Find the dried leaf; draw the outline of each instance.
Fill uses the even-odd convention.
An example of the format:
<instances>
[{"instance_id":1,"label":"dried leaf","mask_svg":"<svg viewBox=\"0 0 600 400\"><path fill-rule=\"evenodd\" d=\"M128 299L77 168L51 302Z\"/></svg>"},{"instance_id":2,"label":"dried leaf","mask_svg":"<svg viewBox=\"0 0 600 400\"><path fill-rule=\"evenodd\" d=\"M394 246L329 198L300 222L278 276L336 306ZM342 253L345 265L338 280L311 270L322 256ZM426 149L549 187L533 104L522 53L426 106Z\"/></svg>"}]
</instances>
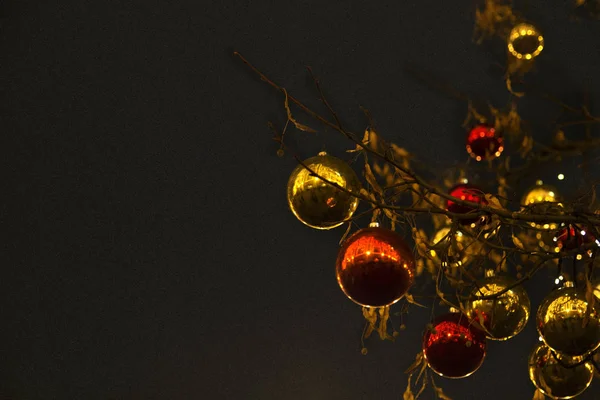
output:
<instances>
[{"instance_id":1,"label":"dried leaf","mask_svg":"<svg viewBox=\"0 0 600 400\"><path fill-rule=\"evenodd\" d=\"M532 399L533 400L545 400L546 398L546 396L538 389L536 389L535 393L534 391L534 395Z\"/></svg>"},{"instance_id":2,"label":"dried leaf","mask_svg":"<svg viewBox=\"0 0 600 400\"><path fill-rule=\"evenodd\" d=\"M368 162L365 161L365 177L368 183L370 184L374 191L381 195L383 194L383 192L376 179L374 175Z\"/></svg>"},{"instance_id":3,"label":"dried leaf","mask_svg":"<svg viewBox=\"0 0 600 400\"><path fill-rule=\"evenodd\" d=\"M348 235L350 231L352 226L352 222L348 222L348 226L345 232L340 240L338 244L341 245L344 241Z\"/></svg>"},{"instance_id":4,"label":"dried leaf","mask_svg":"<svg viewBox=\"0 0 600 400\"><path fill-rule=\"evenodd\" d=\"M407 293L406 292L405 297L409 304L410 303L416 305L423 308L427 308L427 307L415 301L413 296L411 294Z\"/></svg>"},{"instance_id":5,"label":"dried leaf","mask_svg":"<svg viewBox=\"0 0 600 400\"><path fill-rule=\"evenodd\" d=\"M410 153L406 150L405 149L400 147L393 143L391 145L392 149L396 155L402 158L405 158L410 156Z\"/></svg>"},{"instance_id":6,"label":"dried leaf","mask_svg":"<svg viewBox=\"0 0 600 400\"><path fill-rule=\"evenodd\" d=\"M437 398L443 400L452 400L451 398L446 395L443 391L443 389L437 386L432 378L432 385L436 394Z\"/></svg>"},{"instance_id":7,"label":"dried leaf","mask_svg":"<svg viewBox=\"0 0 600 400\"><path fill-rule=\"evenodd\" d=\"M366 129L362 140L362 144L366 146L369 142L370 136L370 130L368 129ZM345 151L349 153L361 151L364 149L359 145L357 144L354 149L348 150Z\"/></svg>"},{"instance_id":8,"label":"dried leaf","mask_svg":"<svg viewBox=\"0 0 600 400\"><path fill-rule=\"evenodd\" d=\"M295 126L299 130L307 132L314 133L317 131L307 126L300 123L293 118L289 105L288 99L288 95L287 90L283 89L285 95L285 99L284 104L287 114L288 120L292 122Z\"/></svg>"},{"instance_id":9,"label":"dried leaf","mask_svg":"<svg viewBox=\"0 0 600 400\"><path fill-rule=\"evenodd\" d=\"M395 220L396 220L395 216L392 212L392 211L386 208L384 208L383 211L386 216L391 222L391 230L395 230Z\"/></svg>"},{"instance_id":10,"label":"dried leaf","mask_svg":"<svg viewBox=\"0 0 600 400\"><path fill-rule=\"evenodd\" d=\"M512 239L515 246L522 250L524 250L524 246L520 239L514 235L512 235Z\"/></svg>"},{"instance_id":11,"label":"dried leaf","mask_svg":"<svg viewBox=\"0 0 600 400\"><path fill-rule=\"evenodd\" d=\"M453 400L449 397L444 393L442 388L438 387L435 388L435 389L437 397L441 400Z\"/></svg>"},{"instance_id":12,"label":"dried leaf","mask_svg":"<svg viewBox=\"0 0 600 400\"><path fill-rule=\"evenodd\" d=\"M423 354L421 351L417 353L415 360L411 366L404 372L407 373L411 373L418 368L423 364L425 360L424 359Z\"/></svg>"},{"instance_id":13,"label":"dried leaf","mask_svg":"<svg viewBox=\"0 0 600 400\"><path fill-rule=\"evenodd\" d=\"M506 86L509 92L514 95L518 97L522 97L526 94L523 92L517 92L513 91L512 86L512 82L510 77L509 75L506 79Z\"/></svg>"},{"instance_id":14,"label":"dried leaf","mask_svg":"<svg viewBox=\"0 0 600 400\"><path fill-rule=\"evenodd\" d=\"M403 395L403 400L415 400L414 394L412 393L411 388L410 382L412 375L413 374L409 375L407 387Z\"/></svg>"},{"instance_id":15,"label":"dried leaf","mask_svg":"<svg viewBox=\"0 0 600 400\"><path fill-rule=\"evenodd\" d=\"M485 198L490 206L497 209L501 210L505 210L505 209L500 202L499 199L491 194L487 193L486 195L485 193Z\"/></svg>"}]
</instances>

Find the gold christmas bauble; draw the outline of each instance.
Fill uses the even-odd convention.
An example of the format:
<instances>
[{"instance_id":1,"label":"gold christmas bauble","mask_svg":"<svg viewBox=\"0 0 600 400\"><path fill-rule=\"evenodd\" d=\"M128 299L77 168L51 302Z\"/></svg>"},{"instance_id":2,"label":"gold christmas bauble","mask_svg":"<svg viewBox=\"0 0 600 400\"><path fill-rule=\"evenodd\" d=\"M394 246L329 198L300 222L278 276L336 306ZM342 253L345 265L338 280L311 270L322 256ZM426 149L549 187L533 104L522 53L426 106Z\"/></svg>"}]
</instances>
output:
<instances>
[{"instance_id":1,"label":"gold christmas bauble","mask_svg":"<svg viewBox=\"0 0 600 400\"><path fill-rule=\"evenodd\" d=\"M528 320L530 313L530 301L527 293L523 287L520 285L510 289L496 298L492 299L478 299L467 302L466 307L469 317L482 324L487 330L486 335L489 339L496 340L506 340L513 337L523 330ZM482 281L478 288L474 289L471 294L471 298L494 295L503 291L514 283L513 279L503 276L491 276Z\"/></svg>"},{"instance_id":2,"label":"gold christmas bauble","mask_svg":"<svg viewBox=\"0 0 600 400\"><path fill-rule=\"evenodd\" d=\"M567 357L575 357L586 356L600 347L600 308L597 302L589 303L586 299L585 292L574 287L572 282L567 282L563 288L555 290L546 297L540 306L537 313L537 329L544 343L553 350Z\"/></svg>"},{"instance_id":3,"label":"gold christmas bauble","mask_svg":"<svg viewBox=\"0 0 600 400\"><path fill-rule=\"evenodd\" d=\"M546 395L553 399L570 399L584 392L592 382L594 371L593 365L588 362L581 364L577 366L568 368L560 364L553 355L551 349L542 343L538 343L533 350L529 358L529 375L531 380L536 387ZM572 364L562 357L561 361L566 364Z\"/></svg>"},{"instance_id":4,"label":"gold christmas bauble","mask_svg":"<svg viewBox=\"0 0 600 400\"><path fill-rule=\"evenodd\" d=\"M430 254L433 258L435 262L443 266L456 267L466 265L472 261L475 252L481 249L481 244L474 239L466 236L462 231L458 230L451 235L451 228L448 226L442 228L436 232L432 240L432 245L435 249L430 250Z\"/></svg>"},{"instance_id":5,"label":"gold christmas bauble","mask_svg":"<svg viewBox=\"0 0 600 400\"><path fill-rule=\"evenodd\" d=\"M560 212L564 206L560 203L561 199L557 189L552 186L544 184L540 181L537 185L528 190L523 197L521 201L523 211L539 214L556 214ZM532 222L531 226L539 230L547 231L548 230L554 231L558 228L557 224L552 222L548 223L536 223ZM546 244L547 238L544 237L543 244Z\"/></svg>"},{"instance_id":6,"label":"gold christmas bauble","mask_svg":"<svg viewBox=\"0 0 600 400\"><path fill-rule=\"evenodd\" d=\"M315 229L331 229L342 225L344 221L350 218L356 210L359 202L358 198L333 186L322 179L314 175L302 165L298 165L292 173L289 179L287 189L287 198L289 206L294 215L304 224ZM322 152L316 156L308 159L303 163L315 173L329 182L333 182L349 192L358 194L362 185L354 171L346 162Z\"/></svg>"},{"instance_id":7,"label":"gold christmas bauble","mask_svg":"<svg viewBox=\"0 0 600 400\"><path fill-rule=\"evenodd\" d=\"M522 202L523 206L529 206L535 204L547 202L557 202L561 200L556 189L552 186L543 184L539 184L530 189L523 197Z\"/></svg>"}]
</instances>

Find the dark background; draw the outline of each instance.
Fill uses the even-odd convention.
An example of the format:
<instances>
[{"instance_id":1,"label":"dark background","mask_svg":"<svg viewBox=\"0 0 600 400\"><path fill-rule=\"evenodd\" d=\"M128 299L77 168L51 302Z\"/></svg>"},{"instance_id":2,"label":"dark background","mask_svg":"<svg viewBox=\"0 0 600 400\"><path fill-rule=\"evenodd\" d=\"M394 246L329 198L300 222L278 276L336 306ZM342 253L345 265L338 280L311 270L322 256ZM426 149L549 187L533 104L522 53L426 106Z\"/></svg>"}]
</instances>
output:
<instances>
[{"instance_id":1,"label":"dark background","mask_svg":"<svg viewBox=\"0 0 600 400\"><path fill-rule=\"evenodd\" d=\"M382 135L406 148L440 170L465 159L463 123L465 104L425 87L404 70L407 64L421 65L466 92L476 94L502 107L508 98L496 63L502 62L502 42L490 42L481 48L472 42L474 3L466 1L222 1L79 1L42 2L5 0L0 5L0 119L5 189L1 190L0 361L0 399L399 399L406 386L405 369L413 362L429 312L413 307L405 318L406 327L395 344L369 340L369 355L361 356L359 340L363 322L359 307L345 298L334 279L333 265L343 229L321 232L302 226L287 209L284 190L295 160L278 157L266 121L285 122L281 95L256 78L231 53L237 49L272 78L312 106L322 109L304 67L312 66L346 125L359 133L367 125L358 105L371 109ZM600 93L600 22L591 20L577 22L569 19L570 1L519 1L520 10L543 30L547 44L531 79L572 104L579 104L584 90L597 100ZM531 319L525 331L507 343L490 343L487 361L473 377L456 381L435 379L453 399L531 399L534 389L527 376L527 356L537 337ZM310 157L323 148L343 158L350 145L342 137L319 128L317 135L291 131L288 138L301 157ZM548 115L559 111L539 99L523 100L523 113L542 137L549 141ZM528 285L534 310L555 277L544 271ZM567 195L577 187L577 173L568 171L560 189ZM600 387L596 381L581 399L599 399ZM550 168L539 174L550 182L560 170Z\"/></svg>"}]
</instances>

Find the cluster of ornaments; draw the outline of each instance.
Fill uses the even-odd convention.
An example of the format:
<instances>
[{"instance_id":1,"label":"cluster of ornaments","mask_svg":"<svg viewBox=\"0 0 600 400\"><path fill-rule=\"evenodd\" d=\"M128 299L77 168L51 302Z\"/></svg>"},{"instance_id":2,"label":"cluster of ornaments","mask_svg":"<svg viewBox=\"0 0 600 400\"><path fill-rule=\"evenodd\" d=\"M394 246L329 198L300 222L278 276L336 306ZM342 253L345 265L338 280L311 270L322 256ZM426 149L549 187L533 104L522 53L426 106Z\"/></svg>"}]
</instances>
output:
<instances>
[{"instance_id":1,"label":"cluster of ornaments","mask_svg":"<svg viewBox=\"0 0 600 400\"><path fill-rule=\"evenodd\" d=\"M349 299L364 307L383 307L391 305L401 299L411 286L415 275L415 261L411 250L400 235L393 231L379 226L374 222L369 227L359 230L345 240L339 251L336 263L336 275L339 286ZM352 217L358 206L358 198L351 194L358 194L361 188L360 181L349 165L341 160L322 152L315 157L310 158L304 162L307 168L300 164L293 172L288 180L287 198L291 211L303 224L316 229L331 229L341 225ZM327 182L311 173L309 169L324 178ZM332 186L329 182L337 184Z\"/></svg>"},{"instance_id":2,"label":"cluster of ornaments","mask_svg":"<svg viewBox=\"0 0 600 400\"><path fill-rule=\"evenodd\" d=\"M492 269L473 291L462 312L455 310L435 318L424 332L422 343L423 355L432 371L446 378L464 378L477 371L485 359L488 340L506 341L523 330L530 316L530 300L524 288L509 277L495 275ZM569 399L581 393L589 386L593 376L593 365L586 361L600 346L600 306L588 302L583 291L567 281L564 286L551 292L537 310L536 324L540 340L529 357L529 373L532 383L546 395L554 399ZM340 288L349 299L363 307L387 307L397 302L406 294L413 283L415 274L415 261L412 251L399 234L372 222L368 227L357 231L342 243L335 264L336 277ZM357 194L361 191L360 181L350 166L341 160L322 152L315 157L310 158L294 170L289 179L287 193L289 207L298 220L310 227L323 230L337 227L351 219L358 206ZM475 186L462 183L450 189L449 194L461 202L448 201L446 205L449 212L465 217L457 219L467 230L487 229L492 217L468 204L488 205L485 193ZM553 234L553 244L559 251L572 250L595 239L583 229L576 227L536 226L540 232L546 231ZM535 207L556 206L559 198L555 189L540 183L530 190L522 200L523 212ZM475 134L469 151L483 158L502 151L502 141L490 140L488 133L494 129L488 127L485 132ZM472 243L460 231L456 231L454 251L440 264L446 269L466 264L470 261L464 249ZM448 226L442 228L434 237L434 247L451 232ZM311 173L309 169L333 184L332 185ZM478 140L487 141L480 146Z\"/></svg>"}]
</instances>

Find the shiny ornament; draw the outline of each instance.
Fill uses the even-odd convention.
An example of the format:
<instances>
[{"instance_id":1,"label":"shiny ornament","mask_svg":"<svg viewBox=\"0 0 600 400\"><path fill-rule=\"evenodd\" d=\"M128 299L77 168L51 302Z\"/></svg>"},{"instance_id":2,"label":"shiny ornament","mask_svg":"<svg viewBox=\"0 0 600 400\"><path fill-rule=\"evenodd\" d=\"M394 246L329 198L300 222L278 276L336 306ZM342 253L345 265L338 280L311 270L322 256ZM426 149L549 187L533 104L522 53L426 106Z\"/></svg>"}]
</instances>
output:
<instances>
[{"instance_id":1,"label":"shiny ornament","mask_svg":"<svg viewBox=\"0 0 600 400\"><path fill-rule=\"evenodd\" d=\"M564 287L553 291L544 299L537 312L537 329L544 343L553 350L567 357L574 357L585 356L600 347L600 305L594 301L593 305L586 300L585 291L573 287L573 282L566 282ZM588 306L590 312L587 316Z\"/></svg>"},{"instance_id":2,"label":"shiny ornament","mask_svg":"<svg viewBox=\"0 0 600 400\"><path fill-rule=\"evenodd\" d=\"M488 205L485 195L480 189L475 186L467 184L460 184L455 186L449 191L449 195L462 200L480 204L483 205ZM489 223L491 218L486 215L479 215L472 218L460 219L458 221L461 225L465 225L473 227L482 226ZM452 213L461 214L475 213L476 209L467 205L462 205L448 199L447 204L447 210Z\"/></svg>"},{"instance_id":3,"label":"shiny ornament","mask_svg":"<svg viewBox=\"0 0 600 400\"><path fill-rule=\"evenodd\" d=\"M510 54L520 60L530 60L538 56L544 48L544 39L536 27L530 24L525 23L521 23L512 28L507 43L507 47Z\"/></svg>"},{"instance_id":4,"label":"shiny ornament","mask_svg":"<svg viewBox=\"0 0 600 400\"><path fill-rule=\"evenodd\" d=\"M495 299L478 299L467 302L467 310L469 317L481 323L487 330L486 334L488 339L497 340L506 340L513 337L523 330L528 320L530 313L530 301L527 293L523 287L520 285L510 289ZM494 295L505 290L505 289L514 284L514 280L510 278L502 276L489 276L482 281L479 288L475 288L471 294L471 298Z\"/></svg>"},{"instance_id":5,"label":"shiny ornament","mask_svg":"<svg viewBox=\"0 0 600 400\"><path fill-rule=\"evenodd\" d=\"M539 183L530 189L528 191L523 197L521 201L522 207L522 211L537 214L560 214L563 207L562 203L559 202L561 198L556 188L552 186L543 184L540 180ZM548 223L538 223L532 222L531 226L539 230L557 230L557 224L552 222ZM553 243L545 243L552 240L552 238L545 239L542 247L551 245Z\"/></svg>"},{"instance_id":6,"label":"shiny ornament","mask_svg":"<svg viewBox=\"0 0 600 400\"><path fill-rule=\"evenodd\" d=\"M433 322L431 328L425 331L422 344L424 356L432 370L441 376L452 378L464 378L474 373L482 364L486 354L486 338L484 332L471 323L467 316L461 313L451 313L437 317Z\"/></svg>"},{"instance_id":7,"label":"shiny ornament","mask_svg":"<svg viewBox=\"0 0 600 400\"><path fill-rule=\"evenodd\" d=\"M468 265L473 259L474 255L478 254L482 247L482 244L472 237L469 237L461 231L456 231L450 236L451 228L447 226L442 228L435 233L432 240L432 245L435 249L430 250L430 254L433 258L435 262L443 266L455 267Z\"/></svg>"},{"instance_id":8,"label":"shiny ornament","mask_svg":"<svg viewBox=\"0 0 600 400\"><path fill-rule=\"evenodd\" d=\"M289 179L287 189L287 198L289 206L294 215L304 224L315 229L331 229L339 226L352 216L357 208L359 199L343 191L315 176L302 165L298 165L292 173ZM361 186L359 179L351 167L346 162L322 152L316 156L308 159L303 163L314 172L328 181L336 184L352 193L359 193Z\"/></svg>"},{"instance_id":9,"label":"shiny ornament","mask_svg":"<svg viewBox=\"0 0 600 400\"><path fill-rule=\"evenodd\" d=\"M393 304L402 298L413 283L415 271L415 262L412 252L401 236L391 230L379 227L376 223L371 226L357 231L343 243L339 251L336 263L336 275L339 286L348 298L362 306L371 307L381 307Z\"/></svg>"},{"instance_id":10,"label":"shiny ornament","mask_svg":"<svg viewBox=\"0 0 600 400\"><path fill-rule=\"evenodd\" d=\"M523 206L531 206L535 204L548 203L555 203L561 200L557 190L553 186L541 184L539 184L530 189L523 197L522 202Z\"/></svg>"},{"instance_id":11,"label":"shiny ornament","mask_svg":"<svg viewBox=\"0 0 600 400\"><path fill-rule=\"evenodd\" d=\"M572 226L563 228L559 231L555 237L554 241L556 241L557 251L571 251L582 247L595 241L595 237L588 231L586 227L581 227L581 229L576 228Z\"/></svg>"},{"instance_id":12,"label":"shiny ornament","mask_svg":"<svg viewBox=\"0 0 600 400\"><path fill-rule=\"evenodd\" d=\"M469 154L478 161L489 160L499 157L504 149L504 140L500 133L492 126L481 124L472 128L467 137L466 148Z\"/></svg>"},{"instance_id":13,"label":"shiny ornament","mask_svg":"<svg viewBox=\"0 0 600 400\"><path fill-rule=\"evenodd\" d=\"M594 376L593 365L587 362L574 367L568 368L560 364L553 355L551 349L542 343L538 343L533 350L529 358L529 375L531 380L536 387L546 395L553 399L570 399L575 397L584 392L590 385ZM561 361L566 364L573 364L566 362L561 357Z\"/></svg>"}]
</instances>

